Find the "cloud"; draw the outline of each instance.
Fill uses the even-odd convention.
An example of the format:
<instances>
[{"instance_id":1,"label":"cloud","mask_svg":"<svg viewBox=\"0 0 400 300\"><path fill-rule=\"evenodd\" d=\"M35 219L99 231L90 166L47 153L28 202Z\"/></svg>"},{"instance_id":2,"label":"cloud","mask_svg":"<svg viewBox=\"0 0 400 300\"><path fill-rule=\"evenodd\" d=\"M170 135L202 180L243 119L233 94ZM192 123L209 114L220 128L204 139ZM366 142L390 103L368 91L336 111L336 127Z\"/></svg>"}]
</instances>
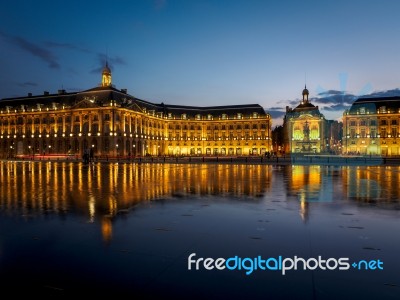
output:
<instances>
[{"instance_id":1,"label":"cloud","mask_svg":"<svg viewBox=\"0 0 400 300\"><path fill-rule=\"evenodd\" d=\"M351 105L341 104L332 104L334 105L326 106L320 109L323 110L333 112L338 112L342 111L343 112L351 107Z\"/></svg>"},{"instance_id":2,"label":"cloud","mask_svg":"<svg viewBox=\"0 0 400 300\"><path fill-rule=\"evenodd\" d=\"M311 102L322 105L322 110L334 112L343 111L350 108L354 101L359 98L366 97L381 97L400 96L400 91L399 87L394 89L381 91L376 91L366 95L361 96L357 96L352 94L334 90L326 91L317 95L323 95L323 97L312 98Z\"/></svg>"},{"instance_id":3,"label":"cloud","mask_svg":"<svg viewBox=\"0 0 400 300\"><path fill-rule=\"evenodd\" d=\"M344 93L342 91L334 90L327 90L329 91L325 91L318 93L319 96L330 95L340 95Z\"/></svg>"},{"instance_id":4,"label":"cloud","mask_svg":"<svg viewBox=\"0 0 400 300\"><path fill-rule=\"evenodd\" d=\"M400 88L396 88L394 89L382 91L375 91L372 93L368 95L362 96L363 97L387 97L396 96L400 96Z\"/></svg>"},{"instance_id":5,"label":"cloud","mask_svg":"<svg viewBox=\"0 0 400 300\"><path fill-rule=\"evenodd\" d=\"M68 43L62 43L50 41L46 41L45 44L47 47L56 48L63 48L65 49L79 51L87 53L91 53L94 51L84 48Z\"/></svg>"},{"instance_id":6,"label":"cloud","mask_svg":"<svg viewBox=\"0 0 400 300\"><path fill-rule=\"evenodd\" d=\"M318 93L319 97L314 97L310 99L312 103L321 104L339 104L337 103L344 104L352 104L357 98L358 97L352 94L340 91L335 90L331 90L326 92Z\"/></svg>"},{"instance_id":7,"label":"cloud","mask_svg":"<svg viewBox=\"0 0 400 300\"><path fill-rule=\"evenodd\" d=\"M298 99L294 100L281 100L276 103L278 104L282 104L290 106L298 106L296 105L300 104L300 100L296 100Z\"/></svg>"},{"instance_id":8,"label":"cloud","mask_svg":"<svg viewBox=\"0 0 400 300\"><path fill-rule=\"evenodd\" d=\"M284 108L282 107L272 107L268 108L265 108L265 111L270 114L273 120L282 119L284 116L286 112Z\"/></svg>"},{"instance_id":9,"label":"cloud","mask_svg":"<svg viewBox=\"0 0 400 300\"><path fill-rule=\"evenodd\" d=\"M18 86L22 87L37 86L39 85L37 83L28 81L29 82L17 83Z\"/></svg>"},{"instance_id":10,"label":"cloud","mask_svg":"<svg viewBox=\"0 0 400 300\"><path fill-rule=\"evenodd\" d=\"M34 56L38 57L47 63L49 67L55 69L59 69L60 67L59 63L58 63L56 58L52 52L45 48L31 42L21 37L9 35L5 33L0 31L0 36L11 44L12 44L29 53Z\"/></svg>"},{"instance_id":11,"label":"cloud","mask_svg":"<svg viewBox=\"0 0 400 300\"><path fill-rule=\"evenodd\" d=\"M98 67L94 69L93 69L89 72L92 73L96 74L101 73L105 65L105 63L106 61L108 65L111 70L112 70L114 65L127 65L127 63L123 58L119 56L111 57L101 53L98 53L97 55Z\"/></svg>"}]
</instances>

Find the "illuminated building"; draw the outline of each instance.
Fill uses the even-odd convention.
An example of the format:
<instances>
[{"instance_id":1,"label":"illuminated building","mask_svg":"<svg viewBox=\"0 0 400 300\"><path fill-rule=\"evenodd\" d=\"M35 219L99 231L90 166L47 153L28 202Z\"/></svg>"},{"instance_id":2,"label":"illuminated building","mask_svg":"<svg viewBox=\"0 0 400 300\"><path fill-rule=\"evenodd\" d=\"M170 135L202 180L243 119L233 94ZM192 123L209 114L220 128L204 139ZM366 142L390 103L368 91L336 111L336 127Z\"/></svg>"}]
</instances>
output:
<instances>
[{"instance_id":1,"label":"illuminated building","mask_svg":"<svg viewBox=\"0 0 400 300\"><path fill-rule=\"evenodd\" d=\"M0 103L0 157L4 158L22 155L51 155L60 154L81 155L87 150L92 149L95 155L122 156L169 155L262 155L271 149L271 118L259 104L205 107L183 106L151 103L128 94L126 89L117 90L112 84L111 72L106 64L102 74L101 86L84 91L69 93L60 89L56 95L46 92L42 95L2 99Z\"/></svg>"},{"instance_id":2,"label":"illuminated building","mask_svg":"<svg viewBox=\"0 0 400 300\"><path fill-rule=\"evenodd\" d=\"M375 155L391 156L400 154L399 150L400 134L399 130L400 106L400 97L379 97L367 98L361 97L354 102L349 110L346 110L343 115L343 153L348 154Z\"/></svg>"},{"instance_id":3,"label":"illuminated building","mask_svg":"<svg viewBox=\"0 0 400 300\"><path fill-rule=\"evenodd\" d=\"M292 109L287 106L283 124L284 130L284 148L286 153L319 153L328 151L329 139L326 133L327 122L323 115L319 111L318 106L314 106L309 100L309 90L305 87L302 93L302 100L299 105Z\"/></svg>"}]
</instances>

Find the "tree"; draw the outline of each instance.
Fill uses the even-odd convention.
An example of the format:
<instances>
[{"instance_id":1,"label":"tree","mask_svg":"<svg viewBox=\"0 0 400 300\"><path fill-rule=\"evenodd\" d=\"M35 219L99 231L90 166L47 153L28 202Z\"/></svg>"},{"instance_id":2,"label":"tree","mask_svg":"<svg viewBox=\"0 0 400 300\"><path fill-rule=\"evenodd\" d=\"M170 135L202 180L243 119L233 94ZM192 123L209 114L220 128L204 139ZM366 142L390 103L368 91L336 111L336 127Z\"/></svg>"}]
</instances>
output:
<instances>
[{"instance_id":1,"label":"tree","mask_svg":"<svg viewBox=\"0 0 400 300\"><path fill-rule=\"evenodd\" d=\"M281 125L277 126L275 126L275 127L272 131L272 140L274 152L278 152L280 148L281 152L284 148L283 149L284 143L284 127Z\"/></svg>"}]
</instances>

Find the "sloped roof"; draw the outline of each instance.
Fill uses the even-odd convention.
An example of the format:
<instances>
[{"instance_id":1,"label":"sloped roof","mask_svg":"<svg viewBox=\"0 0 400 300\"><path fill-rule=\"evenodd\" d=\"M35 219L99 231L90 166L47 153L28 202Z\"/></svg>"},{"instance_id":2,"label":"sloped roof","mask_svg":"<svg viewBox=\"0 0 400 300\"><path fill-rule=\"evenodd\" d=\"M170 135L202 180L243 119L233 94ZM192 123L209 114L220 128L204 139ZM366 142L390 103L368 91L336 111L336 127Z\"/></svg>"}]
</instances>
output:
<instances>
[{"instance_id":1,"label":"sloped roof","mask_svg":"<svg viewBox=\"0 0 400 300\"><path fill-rule=\"evenodd\" d=\"M112 86L104 87L100 86L83 91L67 93L63 91L56 94L49 94L11 98L7 98L0 100L0 109L9 106L20 111L22 105L26 106L29 111L29 107L36 108L37 104L42 104L46 107L56 103L60 105L73 106L83 100L87 99L91 100L98 106L108 105L111 100L115 101L121 106L137 111L152 110L156 113L161 112L165 114L171 113L175 115L187 114L187 118L193 118L199 114L201 115L210 114L214 116L219 116L223 114L230 116L236 115L241 112L244 115L249 115L253 113L257 113L261 116L265 116L266 112L260 105L256 104L217 106L204 107L177 105L171 105L162 103L158 104L137 98L131 95L127 94L126 90L119 90Z\"/></svg>"},{"instance_id":2,"label":"sloped roof","mask_svg":"<svg viewBox=\"0 0 400 300\"><path fill-rule=\"evenodd\" d=\"M362 107L370 113L376 113L379 109L379 108L385 106L386 110L390 110L397 111L400 109L400 96L391 96L389 97L361 97L354 101L352 105L349 110L350 115L351 114L357 114Z\"/></svg>"}]
</instances>

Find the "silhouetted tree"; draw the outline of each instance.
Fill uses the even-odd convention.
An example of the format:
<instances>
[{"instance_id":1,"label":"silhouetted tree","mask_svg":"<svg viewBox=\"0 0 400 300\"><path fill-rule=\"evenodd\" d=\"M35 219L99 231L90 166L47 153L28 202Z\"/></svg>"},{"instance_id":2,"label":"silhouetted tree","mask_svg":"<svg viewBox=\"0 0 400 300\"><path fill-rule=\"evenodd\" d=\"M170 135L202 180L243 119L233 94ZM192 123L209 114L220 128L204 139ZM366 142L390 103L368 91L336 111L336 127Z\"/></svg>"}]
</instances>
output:
<instances>
[{"instance_id":1,"label":"silhouetted tree","mask_svg":"<svg viewBox=\"0 0 400 300\"><path fill-rule=\"evenodd\" d=\"M275 127L272 131L272 140L274 152L278 152L279 146L281 150L282 148L283 150L284 140L284 127L281 125L277 126L275 126Z\"/></svg>"}]
</instances>

